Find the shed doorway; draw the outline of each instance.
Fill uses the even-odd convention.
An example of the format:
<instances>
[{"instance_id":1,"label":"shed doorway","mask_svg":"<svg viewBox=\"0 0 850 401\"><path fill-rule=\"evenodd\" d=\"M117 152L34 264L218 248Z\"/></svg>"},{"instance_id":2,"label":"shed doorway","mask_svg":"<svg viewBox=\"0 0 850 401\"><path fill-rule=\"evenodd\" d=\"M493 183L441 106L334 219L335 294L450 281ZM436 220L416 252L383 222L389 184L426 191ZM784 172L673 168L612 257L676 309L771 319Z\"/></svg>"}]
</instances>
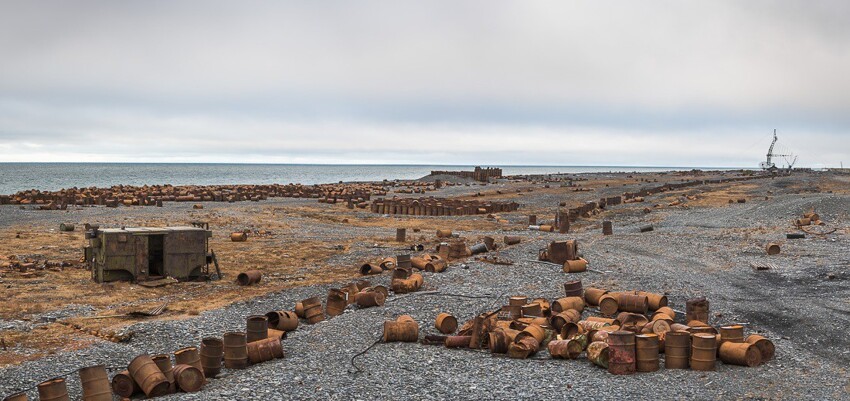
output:
<instances>
[{"instance_id":1,"label":"shed doorway","mask_svg":"<svg viewBox=\"0 0 850 401\"><path fill-rule=\"evenodd\" d=\"M150 235L148 238L148 274L150 278L160 278L164 277L164 235Z\"/></svg>"}]
</instances>

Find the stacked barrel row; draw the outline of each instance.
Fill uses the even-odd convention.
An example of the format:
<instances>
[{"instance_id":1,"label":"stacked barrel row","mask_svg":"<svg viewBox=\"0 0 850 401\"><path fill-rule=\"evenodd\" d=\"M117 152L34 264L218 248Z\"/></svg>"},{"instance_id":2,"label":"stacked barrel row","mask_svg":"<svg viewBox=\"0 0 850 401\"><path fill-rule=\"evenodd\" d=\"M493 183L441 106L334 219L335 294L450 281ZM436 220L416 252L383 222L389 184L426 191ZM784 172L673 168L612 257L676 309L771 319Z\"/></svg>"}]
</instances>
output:
<instances>
[{"instance_id":1,"label":"stacked barrel row","mask_svg":"<svg viewBox=\"0 0 850 401\"><path fill-rule=\"evenodd\" d=\"M372 213L426 216L455 216L484 214L515 211L519 208L519 204L515 202L501 202L491 201L485 202L474 200L464 200L429 197L416 199L408 198L376 199L371 205Z\"/></svg>"}]
</instances>

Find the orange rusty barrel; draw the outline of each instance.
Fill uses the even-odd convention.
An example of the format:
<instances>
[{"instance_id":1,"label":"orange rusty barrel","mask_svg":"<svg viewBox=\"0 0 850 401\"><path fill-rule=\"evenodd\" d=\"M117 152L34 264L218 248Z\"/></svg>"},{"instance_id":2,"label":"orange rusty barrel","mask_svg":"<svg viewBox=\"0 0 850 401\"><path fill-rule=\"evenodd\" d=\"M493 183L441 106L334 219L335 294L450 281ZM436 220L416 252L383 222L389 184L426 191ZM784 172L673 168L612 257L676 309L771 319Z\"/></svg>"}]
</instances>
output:
<instances>
[{"instance_id":1,"label":"orange rusty barrel","mask_svg":"<svg viewBox=\"0 0 850 401\"><path fill-rule=\"evenodd\" d=\"M559 359L577 359L583 350L582 346L578 341L572 340L554 340L549 342L547 348L552 358Z\"/></svg>"},{"instance_id":2,"label":"orange rusty barrel","mask_svg":"<svg viewBox=\"0 0 850 401\"><path fill-rule=\"evenodd\" d=\"M412 273L411 269L407 268L397 267L392 270L392 279L394 280L398 279L401 280L409 278Z\"/></svg>"},{"instance_id":3,"label":"orange rusty barrel","mask_svg":"<svg viewBox=\"0 0 850 401\"><path fill-rule=\"evenodd\" d=\"M521 313L523 317L539 317L543 315L542 306L538 303L530 303L520 307L521 309Z\"/></svg>"},{"instance_id":4,"label":"orange rusty barrel","mask_svg":"<svg viewBox=\"0 0 850 401\"><path fill-rule=\"evenodd\" d=\"M268 329L268 337L266 338L273 338L279 340L283 340L286 336L286 332L284 331L273 329L269 328L271 329Z\"/></svg>"},{"instance_id":5,"label":"orange rusty barrel","mask_svg":"<svg viewBox=\"0 0 850 401\"><path fill-rule=\"evenodd\" d=\"M166 354L160 354L152 356L152 359L157 366L160 370L165 376L169 383L169 393L174 393L177 389L176 382L174 378L172 365L170 356Z\"/></svg>"},{"instance_id":6,"label":"orange rusty barrel","mask_svg":"<svg viewBox=\"0 0 850 401\"><path fill-rule=\"evenodd\" d=\"M250 315L246 320L246 341L249 343L267 338L268 336L268 321L265 315ZM179 359L177 363L181 363ZM195 366L199 368L201 366Z\"/></svg>"},{"instance_id":7,"label":"orange rusty barrel","mask_svg":"<svg viewBox=\"0 0 850 401\"><path fill-rule=\"evenodd\" d=\"M671 308L667 306L664 306L659 308L653 313L653 317L658 314L663 314L672 319L670 320L675 319L676 315L675 311Z\"/></svg>"},{"instance_id":8,"label":"orange rusty barrel","mask_svg":"<svg viewBox=\"0 0 850 401\"><path fill-rule=\"evenodd\" d=\"M195 392L200 390L206 380L201 370L194 366L186 364L177 364L173 369L173 373L179 389L185 392Z\"/></svg>"},{"instance_id":9,"label":"orange rusty barrel","mask_svg":"<svg viewBox=\"0 0 850 401\"><path fill-rule=\"evenodd\" d=\"M545 328L535 324L531 324L526 327L517 335L515 341L520 341L522 338L530 336L534 338L538 343L542 343L546 336Z\"/></svg>"},{"instance_id":10,"label":"orange rusty barrel","mask_svg":"<svg viewBox=\"0 0 850 401\"><path fill-rule=\"evenodd\" d=\"M549 322L551 326L556 332L560 332L565 325L569 323L576 323L581 319L581 315L576 311L571 309L569 310L551 315Z\"/></svg>"},{"instance_id":11,"label":"orange rusty barrel","mask_svg":"<svg viewBox=\"0 0 850 401\"><path fill-rule=\"evenodd\" d=\"M445 259L437 259L429 261L425 266L424 270L428 272L434 272L439 273L444 271L447 269L448 265Z\"/></svg>"},{"instance_id":12,"label":"orange rusty barrel","mask_svg":"<svg viewBox=\"0 0 850 401\"><path fill-rule=\"evenodd\" d=\"M270 338L265 339L247 344L247 351L248 359L252 364L256 364L268 361L277 358L283 358L284 356L280 339Z\"/></svg>"},{"instance_id":13,"label":"orange rusty barrel","mask_svg":"<svg viewBox=\"0 0 850 401\"><path fill-rule=\"evenodd\" d=\"M312 297L301 301L304 308L304 316L309 324L314 324L324 320L325 318L320 299L317 297Z\"/></svg>"},{"instance_id":14,"label":"orange rusty barrel","mask_svg":"<svg viewBox=\"0 0 850 401\"><path fill-rule=\"evenodd\" d=\"M693 321L699 321L707 324L709 320L709 302L703 297L687 300L686 303L686 321L690 322Z\"/></svg>"},{"instance_id":15,"label":"orange rusty barrel","mask_svg":"<svg viewBox=\"0 0 850 401\"><path fill-rule=\"evenodd\" d=\"M613 233L613 229L612 222L610 221L603 221L602 229L603 235L612 235Z\"/></svg>"},{"instance_id":16,"label":"orange rusty barrel","mask_svg":"<svg viewBox=\"0 0 850 401\"><path fill-rule=\"evenodd\" d=\"M639 372L653 372L659 370L659 337L655 334L639 334L635 336L636 344L636 370Z\"/></svg>"},{"instance_id":17,"label":"orange rusty barrel","mask_svg":"<svg viewBox=\"0 0 850 401\"><path fill-rule=\"evenodd\" d=\"M574 273L585 272L587 269L587 262L584 258L579 258L575 260L566 260L563 265L563 272L568 273Z\"/></svg>"},{"instance_id":18,"label":"orange rusty barrel","mask_svg":"<svg viewBox=\"0 0 850 401\"><path fill-rule=\"evenodd\" d=\"M776 255L780 253L780 248L779 244L774 243L770 243L766 245L766 251L768 255Z\"/></svg>"},{"instance_id":19,"label":"orange rusty barrel","mask_svg":"<svg viewBox=\"0 0 850 401\"><path fill-rule=\"evenodd\" d=\"M295 312L289 311L274 311L266 314L269 327L287 332L293 331L297 329L299 322L298 317Z\"/></svg>"},{"instance_id":20,"label":"orange rusty barrel","mask_svg":"<svg viewBox=\"0 0 850 401\"><path fill-rule=\"evenodd\" d=\"M587 305L594 306L598 306L600 302L601 297L609 293L607 290L590 287L585 289L584 290L584 298Z\"/></svg>"},{"instance_id":21,"label":"orange rusty barrel","mask_svg":"<svg viewBox=\"0 0 850 401\"><path fill-rule=\"evenodd\" d=\"M636 370L635 347L635 334L627 331L616 331L608 334L609 355L608 368L609 373L619 375L623 375L634 374Z\"/></svg>"},{"instance_id":22,"label":"orange rusty barrel","mask_svg":"<svg viewBox=\"0 0 850 401\"><path fill-rule=\"evenodd\" d=\"M503 242L507 245L513 245L518 244L521 242L521 238L517 236L506 236L503 238Z\"/></svg>"},{"instance_id":23,"label":"orange rusty barrel","mask_svg":"<svg viewBox=\"0 0 850 401\"><path fill-rule=\"evenodd\" d=\"M509 347L514 341L516 337L520 332L509 328L497 328L489 333L489 338L488 345L492 353L507 353Z\"/></svg>"},{"instance_id":24,"label":"orange rusty barrel","mask_svg":"<svg viewBox=\"0 0 850 401\"><path fill-rule=\"evenodd\" d=\"M404 315L393 321L385 321L383 329L383 342L414 342L418 341L419 328L417 323L408 315Z\"/></svg>"},{"instance_id":25,"label":"orange rusty barrel","mask_svg":"<svg viewBox=\"0 0 850 401\"><path fill-rule=\"evenodd\" d=\"M3 401L28 401L28 398L26 393L22 392L22 393L13 394L4 398Z\"/></svg>"},{"instance_id":26,"label":"orange rusty barrel","mask_svg":"<svg viewBox=\"0 0 850 401\"><path fill-rule=\"evenodd\" d=\"M396 233L396 242L405 242L406 240L406 229L404 228L397 228Z\"/></svg>"},{"instance_id":27,"label":"orange rusty barrel","mask_svg":"<svg viewBox=\"0 0 850 401\"><path fill-rule=\"evenodd\" d=\"M246 335L242 332L229 332L224 334L223 341L224 349L223 347L224 365L229 369L245 369L248 365L247 348Z\"/></svg>"},{"instance_id":28,"label":"orange rusty barrel","mask_svg":"<svg viewBox=\"0 0 850 401\"><path fill-rule=\"evenodd\" d=\"M599 298L599 303L598 305L601 313L606 316L612 316L616 314L619 308L618 302L617 298L611 295L605 295Z\"/></svg>"},{"instance_id":29,"label":"orange rusty barrel","mask_svg":"<svg viewBox=\"0 0 850 401\"><path fill-rule=\"evenodd\" d=\"M644 295L631 294L625 293L621 293L617 296L618 306L619 310L629 312L644 314L648 313L649 305L648 297Z\"/></svg>"},{"instance_id":30,"label":"orange rusty barrel","mask_svg":"<svg viewBox=\"0 0 850 401\"><path fill-rule=\"evenodd\" d=\"M128 369L131 376L138 384L147 397L155 397L167 394L169 389L170 384L167 379L154 362L149 355L139 355L130 362Z\"/></svg>"},{"instance_id":31,"label":"orange rusty barrel","mask_svg":"<svg viewBox=\"0 0 850 401\"><path fill-rule=\"evenodd\" d=\"M452 231L447 229L438 229L436 232L436 236L439 238L447 238L452 237Z\"/></svg>"},{"instance_id":32,"label":"orange rusty barrel","mask_svg":"<svg viewBox=\"0 0 850 401\"><path fill-rule=\"evenodd\" d=\"M665 334L664 348L665 358L665 369L687 369L689 366L689 362L691 343L691 333L671 331Z\"/></svg>"},{"instance_id":33,"label":"orange rusty barrel","mask_svg":"<svg viewBox=\"0 0 850 401\"><path fill-rule=\"evenodd\" d=\"M719 341L719 346L726 342L744 343L744 330L743 326L739 325L731 325L729 326L723 326L719 328L719 332L720 336Z\"/></svg>"},{"instance_id":34,"label":"orange rusty barrel","mask_svg":"<svg viewBox=\"0 0 850 401\"><path fill-rule=\"evenodd\" d=\"M617 315L615 320L619 322L623 325L632 325L642 327L647 323L648 323L648 319L643 315L638 313L622 312Z\"/></svg>"},{"instance_id":35,"label":"orange rusty barrel","mask_svg":"<svg viewBox=\"0 0 850 401\"><path fill-rule=\"evenodd\" d=\"M637 295L642 295L647 297L648 304L649 310L657 310L663 307L667 307L668 303L668 299L665 294L661 294L641 291L637 291Z\"/></svg>"},{"instance_id":36,"label":"orange rusty barrel","mask_svg":"<svg viewBox=\"0 0 850 401\"><path fill-rule=\"evenodd\" d=\"M232 242L242 242L246 241L248 237L247 233L241 232L234 232L230 234L230 238Z\"/></svg>"},{"instance_id":37,"label":"orange rusty barrel","mask_svg":"<svg viewBox=\"0 0 850 401\"><path fill-rule=\"evenodd\" d=\"M260 282L262 277L262 273L258 270L251 270L239 273L236 280L239 285L244 286L255 284Z\"/></svg>"},{"instance_id":38,"label":"orange rusty barrel","mask_svg":"<svg viewBox=\"0 0 850 401\"><path fill-rule=\"evenodd\" d=\"M380 285L376 285L376 286L369 287L364 289L363 292L377 292L383 294L385 301L389 297L389 293L388 289L384 286Z\"/></svg>"},{"instance_id":39,"label":"orange rusty barrel","mask_svg":"<svg viewBox=\"0 0 850 401\"><path fill-rule=\"evenodd\" d=\"M659 335L671 331L669 323L665 320L658 319L654 321L646 323L642 328L641 333L653 333Z\"/></svg>"},{"instance_id":40,"label":"orange rusty barrel","mask_svg":"<svg viewBox=\"0 0 850 401\"><path fill-rule=\"evenodd\" d=\"M719 355L722 362L726 364L730 364L742 366L753 367L760 365L762 362L761 353L757 347L753 344L742 342L735 342L727 341L720 344L719 351Z\"/></svg>"},{"instance_id":41,"label":"orange rusty barrel","mask_svg":"<svg viewBox=\"0 0 850 401\"><path fill-rule=\"evenodd\" d=\"M435 321L435 327L439 331L444 334L449 334L454 333L457 329L458 324L457 320L453 315L446 313L439 313Z\"/></svg>"},{"instance_id":42,"label":"orange rusty barrel","mask_svg":"<svg viewBox=\"0 0 850 401\"><path fill-rule=\"evenodd\" d=\"M357 283L350 283L341 290L346 294L345 298L346 300L346 305L355 303L355 295L360 292L361 286ZM364 288L368 286L368 282L365 282Z\"/></svg>"},{"instance_id":43,"label":"orange rusty barrel","mask_svg":"<svg viewBox=\"0 0 850 401\"><path fill-rule=\"evenodd\" d=\"M48 401L70 401L67 391L66 383L64 378L55 378L41 383L37 385L39 396L39 400Z\"/></svg>"},{"instance_id":44,"label":"orange rusty barrel","mask_svg":"<svg viewBox=\"0 0 850 401\"><path fill-rule=\"evenodd\" d=\"M377 306L382 306L385 301L384 295L380 292L361 292L355 295L355 301L359 307L363 308Z\"/></svg>"},{"instance_id":45,"label":"orange rusty barrel","mask_svg":"<svg viewBox=\"0 0 850 401\"><path fill-rule=\"evenodd\" d=\"M598 341L590 343L587 347L587 357L590 361L596 365L607 369L609 362L609 351L607 342Z\"/></svg>"},{"instance_id":46,"label":"orange rusty barrel","mask_svg":"<svg viewBox=\"0 0 850 401\"><path fill-rule=\"evenodd\" d=\"M573 281L568 281L563 284L565 292L565 297L582 297L583 295L582 284L581 280L575 280Z\"/></svg>"},{"instance_id":47,"label":"orange rusty barrel","mask_svg":"<svg viewBox=\"0 0 850 401\"><path fill-rule=\"evenodd\" d=\"M537 298L533 300L530 302L539 304L543 314L548 316L551 312L551 305L549 301L544 298Z\"/></svg>"},{"instance_id":48,"label":"orange rusty barrel","mask_svg":"<svg viewBox=\"0 0 850 401\"><path fill-rule=\"evenodd\" d=\"M125 370L113 376L111 383L113 392L117 395L124 398L129 398L133 395L141 391L138 385L130 375L129 370Z\"/></svg>"},{"instance_id":49,"label":"orange rusty barrel","mask_svg":"<svg viewBox=\"0 0 850 401\"><path fill-rule=\"evenodd\" d=\"M79 373L82 390L83 401L111 401L113 400L110 382L104 365L98 365L80 369Z\"/></svg>"},{"instance_id":50,"label":"orange rusty barrel","mask_svg":"<svg viewBox=\"0 0 850 401\"><path fill-rule=\"evenodd\" d=\"M538 227L539 231L550 232L554 232L554 226L550 225L541 225Z\"/></svg>"},{"instance_id":51,"label":"orange rusty barrel","mask_svg":"<svg viewBox=\"0 0 850 401\"><path fill-rule=\"evenodd\" d=\"M509 298L509 305L514 306L520 306L524 305L528 303L528 297L524 296L513 296Z\"/></svg>"},{"instance_id":52,"label":"orange rusty barrel","mask_svg":"<svg viewBox=\"0 0 850 401\"><path fill-rule=\"evenodd\" d=\"M540 345L534 337L528 336L521 339L518 338L508 346L507 356L511 358L520 359L524 359L538 351Z\"/></svg>"},{"instance_id":53,"label":"orange rusty barrel","mask_svg":"<svg viewBox=\"0 0 850 401\"><path fill-rule=\"evenodd\" d=\"M657 313L657 312L652 314L651 321L655 321L659 320L666 321L669 325L673 324L673 318L663 313Z\"/></svg>"},{"instance_id":54,"label":"orange rusty barrel","mask_svg":"<svg viewBox=\"0 0 850 401\"><path fill-rule=\"evenodd\" d=\"M717 349L716 344L716 336L711 334L700 333L696 334L693 334L691 338L692 344L690 361L690 365L693 370L706 371L711 371L715 370Z\"/></svg>"},{"instance_id":55,"label":"orange rusty barrel","mask_svg":"<svg viewBox=\"0 0 850 401\"><path fill-rule=\"evenodd\" d=\"M224 348L224 344L221 339L213 337L202 338L200 350L200 357L202 369L205 377L214 377L219 374L221 370Z\"/></svg>"},{"instance_id":56,"label":"orange rusty barrel","mask_svg":"<svg viewBox=\"0 0 850 401\"><path fill-rule=\"evenodd\" d=\"M745 342L750 344L754 344L759 350L761 354L761 358L763 363L773 358L775 354L775 347L773 343L766 338L760 335L752 334L746 337Z\"/></svg>"},{"instance_id":57,"label":"orange rusty barrel","mask_svg":"<svg viewBox=\"0 0 850 401\"><path fill-rule=\"evenodd\" d=\"M344 311L348 304L347 299L348 294L344 291L339 289L329 289L328 291L326 303L325 312L330 317L342 315Z\"/></svg>"},{"instance_id":58,"label":"orange rusty barrel","mask_svg":"<svg viewBox=\"0 0 850 401\"><path fill-rule=\"evenodd\" d=\"M559 313L571 309L573 309L579 312L582 312L585 306L583 298L579 297L564 297L566 298L561 298L552 303L551 308L552 313Z\"/></svg>"},{"instance_id":59,"label":"orange rusty barrel","mask_svg":"<svg viewBox=\"0 0 850 401\"><path fill-rule=\"evenodd\" d=\"M361 275L373 275L380 274L384 271L383 270L380 266L374 265L370 263L365 263L360 266L359 271Z\"/></svg>"},{"instance_id":60,"label":"orange rusty barrel","mask_svg":"<svg viewBox=\"0 0 850 401\"><path fill-rule=\"evenodd\" d=\"M297 317L301 318L305 318L304 307L303 303L300 300L298 303L297 301L293 310Z\"/></svg>"},{"instance_id":61,"label":"orange rusty barrel","mask_svg":"<svg viewBox=\"0 0 850 401\"><path fill-rule=\"evenodd\" d=\"M445 346L448 348L468 348L472 339L472 336L448 336L445 340Z\"/></svg>"}]
</instances>

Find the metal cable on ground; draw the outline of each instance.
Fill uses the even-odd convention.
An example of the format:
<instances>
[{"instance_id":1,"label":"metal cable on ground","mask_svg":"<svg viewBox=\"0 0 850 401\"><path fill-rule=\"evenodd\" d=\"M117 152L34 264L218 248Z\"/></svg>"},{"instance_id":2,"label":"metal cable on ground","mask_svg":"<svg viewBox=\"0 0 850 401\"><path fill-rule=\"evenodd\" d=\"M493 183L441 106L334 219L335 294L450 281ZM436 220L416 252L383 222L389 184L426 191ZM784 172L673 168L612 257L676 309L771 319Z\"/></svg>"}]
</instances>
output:
<instances>
[{"instance_id":1,"label":"metal cable on ground","mask_svg":"<svg viewBox=\"0 0 850 401\"><path fill-rule=\"evenodd\" d=\"M374 342L365 349L351 358L350 361L351 366L355 369L356 373L361 373L362 371L354 362L356 358L362 355L363 355L376 345L380 343L383 337L384 336L379 336Z\"/></svg>"}]
</instances>

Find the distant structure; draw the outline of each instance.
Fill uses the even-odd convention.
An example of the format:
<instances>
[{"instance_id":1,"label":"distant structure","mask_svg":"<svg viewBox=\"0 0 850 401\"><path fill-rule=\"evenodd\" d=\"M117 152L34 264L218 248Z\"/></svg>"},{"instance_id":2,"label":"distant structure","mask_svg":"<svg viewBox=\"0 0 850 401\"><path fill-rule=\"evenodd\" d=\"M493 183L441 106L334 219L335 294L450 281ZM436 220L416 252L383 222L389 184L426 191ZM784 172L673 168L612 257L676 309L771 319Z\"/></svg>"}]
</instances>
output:
<instances>
[{"instance_id":1,"label":"distant structure","mask_svg":"<svg viewBox=\"0 0 850 401\"><path fill-rule=\"evenodd\" d=\"M782 169L789 171L792 169L797 160L797 156L789 152L781 152L786 154L774 154L774 148L777 142L777 138L776 129L774 129L773 135L773 139L766 156L766 160L760 163L760 167L764 170L771 172L776 172L780 170L773 161L776 158L781 157L785 160L785 164Z\"/></svg>"},{"instance_id":2,"label":"distant structure","mask_svg":"<svg viewBox=\"0 0 850 401\"><path fill-rule=\"evenodd\" d=\"M482 168L477 165L473 171L431 171L430 175L434 176L437 175L447 175L473 179L477 181L488 182L490 178L502 178L502 168Z\"/></svg>"}]
</instances>

